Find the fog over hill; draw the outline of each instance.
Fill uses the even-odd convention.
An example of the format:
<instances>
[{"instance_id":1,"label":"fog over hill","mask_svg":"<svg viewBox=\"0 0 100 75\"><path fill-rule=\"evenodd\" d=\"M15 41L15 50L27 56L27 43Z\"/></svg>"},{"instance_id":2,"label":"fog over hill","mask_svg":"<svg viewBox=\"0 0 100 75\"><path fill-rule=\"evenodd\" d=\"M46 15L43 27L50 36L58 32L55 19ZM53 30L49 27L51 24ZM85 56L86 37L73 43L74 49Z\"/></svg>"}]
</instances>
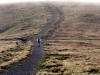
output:
<instances>
[{"instance_id":1,"label":"fog over hill","mask_svg":"<svg viewBox=\"0 0 100 75\"><path fill-rule=\"evenodd\" d=\"M0 4L12 3L16 3L27 2L38 2L42 1L46 2L50 1L49 2L55 1L56 2L76 2L89 3L100 3L100 0L0 0Z\"/></svg>"}]
</instances>

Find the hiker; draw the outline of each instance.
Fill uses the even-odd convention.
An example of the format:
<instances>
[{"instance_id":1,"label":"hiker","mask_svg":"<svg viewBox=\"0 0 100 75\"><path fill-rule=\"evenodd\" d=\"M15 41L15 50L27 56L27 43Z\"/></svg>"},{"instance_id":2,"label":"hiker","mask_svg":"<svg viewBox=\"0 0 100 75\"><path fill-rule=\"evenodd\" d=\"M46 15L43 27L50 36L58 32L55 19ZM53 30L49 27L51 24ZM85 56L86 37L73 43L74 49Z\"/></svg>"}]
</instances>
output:
<instances>
[{"instance_id":1,"label":"hiker","mask_svg":"<svg viewBox=\"0 0 100 75\"><path fill-rule=\"evenodd\" d=\"M41 40L38 36L37 41L39 45L40 48L40 46Z\"/></svg>"}]
</instances>

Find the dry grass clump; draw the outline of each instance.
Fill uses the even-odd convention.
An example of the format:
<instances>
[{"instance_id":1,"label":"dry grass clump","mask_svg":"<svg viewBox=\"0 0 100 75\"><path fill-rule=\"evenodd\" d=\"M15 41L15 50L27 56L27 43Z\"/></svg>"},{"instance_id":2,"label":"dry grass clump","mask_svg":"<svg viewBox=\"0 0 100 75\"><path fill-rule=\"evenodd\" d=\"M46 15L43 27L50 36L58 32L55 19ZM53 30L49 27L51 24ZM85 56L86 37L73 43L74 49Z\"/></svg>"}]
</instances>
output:
<instances>
[{"instance_id":1,"label":"dry grass clump","mask_svg":"<svg viewBox=\"0 0 100 75\"><path fill-rule=\"evenodd\" d=\"M12 64L21 60L27 57L27 55L31 54L30 53L30 50L32 46L32 42L30 41L29 41L26 43L25 44L20 42L21 41L16 41L19 43L17 44L16 44L15 40L13 44L12 42L14 41L7 42L9 41L7 41L6 46L6 48L0 52L0 72L2 72L4 70L8 69ZM9 42L10 46L9 48L9 45L7 45ZM14 45L15 43L15 46L13 46ZM2 40L2 42L3 42L3 41ZM5 41L4 40L4 42L5 42ZM12 46L11 45L12 43ZM18 46L18 44L19 44L19 45ZM2 49L3 49L3 48L2 47Z\"/></svg>"}]
</instances>

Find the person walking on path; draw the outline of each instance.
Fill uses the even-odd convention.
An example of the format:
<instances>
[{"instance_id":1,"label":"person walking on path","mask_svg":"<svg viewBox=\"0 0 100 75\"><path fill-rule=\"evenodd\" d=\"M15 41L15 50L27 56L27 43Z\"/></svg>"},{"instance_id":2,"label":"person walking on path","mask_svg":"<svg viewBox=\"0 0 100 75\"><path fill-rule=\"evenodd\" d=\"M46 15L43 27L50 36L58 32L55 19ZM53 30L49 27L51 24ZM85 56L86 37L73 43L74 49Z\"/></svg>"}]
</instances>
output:
<instances>
[{"instance_id":1,"label":"person walking on path","mask_svg":"<svg viewBox=\"0 0 100 75\"><path fill-rule=\"evenodd\" d=\"M38 47L40 47L41 41L40 37L38 37L37 39L38 45Z\"/></svg>"}]
</instances>

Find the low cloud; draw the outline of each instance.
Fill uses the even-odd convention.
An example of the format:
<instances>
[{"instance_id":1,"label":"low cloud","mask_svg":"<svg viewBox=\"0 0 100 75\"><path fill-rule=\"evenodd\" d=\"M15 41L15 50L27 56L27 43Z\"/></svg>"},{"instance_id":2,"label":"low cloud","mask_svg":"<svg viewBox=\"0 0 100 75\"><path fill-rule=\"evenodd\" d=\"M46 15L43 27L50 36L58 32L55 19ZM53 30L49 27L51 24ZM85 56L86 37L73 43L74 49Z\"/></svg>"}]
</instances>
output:
<instances>
[{"instance_id":1,"label":"low cloud","mask_svg":"<svg viewBox=\"0 0 100 75\"><path fill-rule=\"evenodd\" d=\"M70 2L79 2L92 3L90 2L95 3L100 3L100 0L0 0L0 3L12 3L25 2L31 2L44 1L57 1Z\"/></svg>"}]
</instances>

